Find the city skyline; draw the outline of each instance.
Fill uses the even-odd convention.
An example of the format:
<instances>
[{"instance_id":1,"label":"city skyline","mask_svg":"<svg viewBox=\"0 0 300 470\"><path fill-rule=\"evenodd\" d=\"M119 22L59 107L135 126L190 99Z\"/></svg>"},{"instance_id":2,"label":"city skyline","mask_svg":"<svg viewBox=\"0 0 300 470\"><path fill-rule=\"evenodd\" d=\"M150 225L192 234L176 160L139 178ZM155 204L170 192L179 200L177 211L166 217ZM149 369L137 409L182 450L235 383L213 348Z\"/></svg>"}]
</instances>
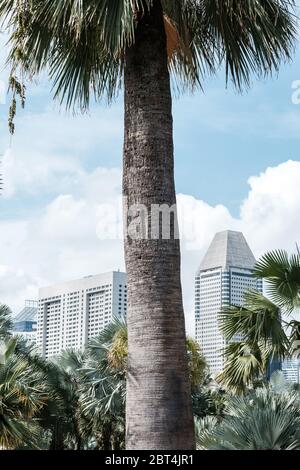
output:
<instances>
[{"instance_id":1,"label":"city skyline","mask_svg":"<svg viewBox=\"0 0 300 470\"><path fill-rule=\"evenodd\" d=\"M123 135L122 96L109 107L93 105L89 116L71 116L59 110L50 97L49 82L42 76L37 87L28 85L25 111L18 110L16 121L16 132L11 142L6 126L9 100L0 106L0 150L3 155L1 167L4 184L0 205L0 244L2 248L0 264L0 299L15 311L22 309L24 299L37 297L38 286L119 268L124 271L122 240L102 240L98 234L105 206L118 204L121 193L121 151ZM220 77L204 83L204 92L174 100L174 114L177 194L180 211L185 214L188 235L182 241L182 277L184 301L189 325L193 325L193 277L189 274L195 271L214 233L227 228L244 232L257 258L269 249L281 248L293 251L299 235L295 222L300 210L299 182L300 178L299 144L300 134L300 106L292 103L293 83L300 78L296 61L291 65L284 66L278 76L264 81L254 81L252 89L243 95L236 94L230 87L225 91L224 82ZM3 71L3 81L7 79Z\"/></svg>"},{"instance_id":2,"label":"city skyline","mask_svg":"<svg viewBox=\"0 0 300 470\"><path fill-rule=\"evenodd\" d=\"M52 357L70 348L83 349L88 340L100 333L114 316L126 316L127 304L126 274L118 270L111 273L103 273L41 287L38 300L25 300L24 308L17 314L13 316L14 327L13 334L22 336L31 342L36 344L45 357ZM244 291L254 289L263 293L263 280L252 278L253 268L256 261L246 239L241 232L227 230L216 233L201 261L195 277L195 301L194 308L195 338L199 345L213 376L224 368L224 361L220 356L225 344L222 334L218 331L217 318L223 306L232 304L242 305ZM299 359L290 358L282 362L282 374L288 382L299 382ZM45 341L45 334L49 334L49 315L56 316L59 324L58 331L51 331L51 341ZM73 340L67 325L71 322L76 338ZM84 334L82 327L82 319L86 324ZM295 312L292 317L296 319L299 313ZM55 309L51 308L51 304L55 304ZM45 318L48 326L44 327ZM57 308L58 301L62 304ZM120 288L126 290L121 292Z\"/></svg>"},{"instance_id":3,"label":"city skyline","mask_svg":"<svg viewBox=\"0 0 300 470\"><path fill-rule=\"evenodd\" d=\"M38 296L38 292L42 289L46 289L54 285L59 284L66 284L75 281L79 278L84 279L84 278L93 277L101 275L98 271L92 274L88 270L87 273L81 273L81 277L79 274L76 277L76 273L71 277L67 279L53 279L53 281L46 284L37 286L36 290L37 294L35 298L37 302ZM194 316L195 315L194 294L194 284L192 288L192 293L190 301L192 305L189 309L185 308L185 314L187 334L188 334L194 337L196 336ZM203 258L205 253L208 251L211 244L211 239L206 245L205 249L204 249L199 253L203 253L201 257ZM196 269L194 273L190 271L188 274L189 280L191 284L194 279ZM15 319L18 315L20 310L16 309L11 311ZM122 272L122 270L118 267L111 270L111 272ZM198 259L194 259L194 264L199 267L200 258ZM233 231L227 228L220 232L228 232ZM22 299L22 304L27 301L26 299ZM116 263L116 266L120 266L122 263ZM212 234L212 238L214 237L217 232ZM107 272L110 272L108 269ZM193 252L193 250L190 251Z\"/></svg>"}]
</instances>

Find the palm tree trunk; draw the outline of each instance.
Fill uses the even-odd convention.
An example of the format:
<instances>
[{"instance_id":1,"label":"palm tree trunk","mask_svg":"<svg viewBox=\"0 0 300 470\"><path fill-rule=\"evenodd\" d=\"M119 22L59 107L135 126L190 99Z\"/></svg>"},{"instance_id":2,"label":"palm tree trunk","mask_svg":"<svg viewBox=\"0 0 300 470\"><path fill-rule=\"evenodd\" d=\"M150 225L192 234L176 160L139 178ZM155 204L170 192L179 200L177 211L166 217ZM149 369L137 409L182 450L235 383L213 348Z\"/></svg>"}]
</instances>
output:
<instances>
[{"instance_id":1,"label":"palm tree trunk","mask_svg":"<svg viewBox=\"0 0 300 470\"><path fill-rule=\"evenodd\" d=\"M125 230L125 256L128 279L128 339L129 343L126 412L126 448L130 450L194 449L194 431L185 341L185 328L180 277L180 248L178 239L173 234L169 240L141 237L136 239ZM155 0L151 12L146 14L137 26L135 44L126 51L125 60L125 127L123 192L125 203L125 229L139 222L138 214L126 212L134 205L142 204L150 211L153 204L173 206L176 202L173 161L173 132L170 78L167 63L166 38L160 1Z\"/></svg>"}]
</instances>

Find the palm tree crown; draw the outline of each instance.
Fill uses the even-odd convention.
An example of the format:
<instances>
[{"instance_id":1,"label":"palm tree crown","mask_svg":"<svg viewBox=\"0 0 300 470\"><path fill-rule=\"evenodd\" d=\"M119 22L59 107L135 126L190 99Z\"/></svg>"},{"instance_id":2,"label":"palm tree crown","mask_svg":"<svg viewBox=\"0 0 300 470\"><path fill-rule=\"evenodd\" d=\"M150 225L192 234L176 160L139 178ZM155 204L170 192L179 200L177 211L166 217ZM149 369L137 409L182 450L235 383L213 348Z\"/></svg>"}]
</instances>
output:
<instances>
[{"instance_id":1,"label":"palm tree crown","mask_svg":"<svg viewBox=\"0 0 300 470\"><path fill-rule=\"evenodd\" d=\"M54 94L69 107L78 104L81 109L87 109L92 95L96 100L105 96L110 100L121 87L125 50L134 43L137 22L158 0L87 0L83 1L63 0L32 0L27 2L16 0L0 0L0 15L10 33L9 47L10 51L9 58L12 70L11 85L24 101L24 89L19 80L26 74L31 77L46 68L54 87ZM167 39L167 49L170 69L179 83L193 87L201 83L206 73L215 73L224 63L227 80L231 79L238 88L250 85L250 74L264 75L278 70L281 61L291 58L296 32L296 21L293 15L294 0L261 0L242 2L235 0L161 0Z\"/></svg>"}]
</instances>

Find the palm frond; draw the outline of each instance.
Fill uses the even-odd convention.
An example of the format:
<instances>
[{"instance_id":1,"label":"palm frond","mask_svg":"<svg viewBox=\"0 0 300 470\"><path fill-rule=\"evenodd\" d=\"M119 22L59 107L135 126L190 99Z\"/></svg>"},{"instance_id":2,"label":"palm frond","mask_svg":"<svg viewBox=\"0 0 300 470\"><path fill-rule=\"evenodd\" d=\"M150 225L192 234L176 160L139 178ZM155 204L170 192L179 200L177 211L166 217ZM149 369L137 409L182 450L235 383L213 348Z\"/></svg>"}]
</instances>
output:
<instances>
[{"instance_id":1,"label":"palm frond","mask_svg":"<svg viewBox=\"0 0 300 470\"><path fill-rule=\"evenodd\" d=\"M116 95L122 83L124 51L134 43L136 26L143 15L152 8L154 0L43 0L24 2L17 0L0 0L0 17L4 27L10 34L9 46L10 50L9 59L12 77L16 77L16 83L21 79L20 97L24 103L23 78L35 76L45 69L49 74L56 96L70 108L78 105L81 110L87 109L91 98L100 99L106 96L110 101ZM293 52L297 34L296 20L293 11L295 4L293 0L258 0L254 1L220 0L161 0L165 22L170 69L184 87L202 85L205 75L217 72L224 62L227 80L231 79L237 88L250 85L251 74L264 75L277 71L282 61L289 60Z\"/></svg>"},{"instance_id":2,"label":"palm frond","mask_svg":"<svg viewBox=\"0 0 300 470\"><path fill-rule=\"evenodd\" d=\"M252 290L245 292L243 306L226 306L222 311L219 317L220 329L227 341L233 340L237 337L241 338L251 344L259 344L261 348L264 348L265 352L270 351L271 359L275 357L280 358L284 357L288 353L289 345L289 341L283 328L280 308L270 300L259 292Z\"/></svg>"},{"instance_id":3,"label":"palm frond","mask_svg":"<svg viewBox=\"0 0 300 470\"><path fill-rule=\"evenodd\" d=\"M207 448L221 450L293 450L300 449L300 435L299 431L300 417L299 394L289 391L278 393L272 389L262 388L247 396L243 397L235 397L230 400L227 407L227 415L221 424L211 434L211 439Z\"/></svg>"},{"instance_id":4,"label":"palm frond","mask_svg":"<svg viewBox=\"0 0 300 470\"><path fill-rule=\"evenodd\" d=\"M37 420L37 415L44 405L46 398L45 390L39 372L25 359L19 356L16 352L16 344L17 338L12 338L5 345L6 349L4 355L6 361L0 362L0 447L6 449L16 448L19 445L24 444L36 448L38 447L38 432L40 432Z\"/></svg>"},{"instance_id":5,"label":"palm frond","mask_svg":"<svg viewBox=\"0 0 300 470\"><path fill-rule=\"evenodd\" d=\"M204 21L209 31L209 35L214 38L221 52L222 60L225 66L227 80L231 79L235 86L240 90L245 85L250 86L251 75L263 76L273 72L277 72L281 62L290 59L293 52L297 33L297 22L294 13L295 2L288 0L260 0L252 1L226 0L203 0L195 3L199 4L199 10L204 14Z\"/></svg>"},{"instance_id":6,"label":"palm frond","mask_svg":"<svg viewBox=\"0 0 300 470\"><path fill-rule=\"evenodd\" d=\"M13 328L12 313L10 309L5 305L0 305L0 339L2 339L6 337L11 334Z\"/></svg>"},{"instance_id":7,"label":"palm frond","mask_svg":"<svg viewBox=\"0 0 300 470\"><path fill-rule=\"evenodd\" d=\"M218 424L218 420L213 416L207 416L201 419L195 418L195 430L196 442L197 450L204 450L211 446L215 439L214 436L214 432Z\"/></svg>"},{"instance_id":8,"label":"palm frond","mask_svg":"<svg viewBox=\"0 0 300 470\"><path fill-rule=\"evenodd\" d=\"M267 283L267 289L268 293L274 302L278 304L287 313L291 313L294 308L298 308L300 305L300 257L298 253L289 257L288 253L283 250L276 250L268 253L261 258L257 263L255 269L256 276L265 279Z\"/></svg>"},{"instance_id":9,"label":"palm frond","mask_svg":"<svg viewBox=\"0 0 300 470\"><path fill-rule=\"evenodd\" d=\"M261 350L257 344L249 344L245 342L238 342L236 343L231 343L226 347L224 352L225 360L225 366L222 372L218 375L217 380L229 391L234 394L242 394L246 392L248 388L252 387L254 382L264 373L266 366L263 359Z\"/></svg>"}]
</instances>

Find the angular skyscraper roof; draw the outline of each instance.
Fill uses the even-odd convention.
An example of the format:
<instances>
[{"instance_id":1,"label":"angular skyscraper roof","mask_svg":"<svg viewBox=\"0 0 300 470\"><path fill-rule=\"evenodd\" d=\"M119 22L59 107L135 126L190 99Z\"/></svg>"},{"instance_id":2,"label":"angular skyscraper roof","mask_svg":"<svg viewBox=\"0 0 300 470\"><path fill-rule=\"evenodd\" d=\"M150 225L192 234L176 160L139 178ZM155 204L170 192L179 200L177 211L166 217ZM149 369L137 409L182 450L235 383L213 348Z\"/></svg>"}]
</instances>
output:
<instances>
[{"instance_id":1,"label":"angular skyscraper roof","mask_svg":"<svg viewBox=\"0 0 300 470\"><path fill-rule=\"evenodd\" d=\"M25 307L13 318L14 322L31 321L36 321L37 314L38 310L38 302L36 301L31 301L27 300L26 302L25 300Z\"/></svg>"},{"instance_id":2,"label":"angular skyscraper roof","mask_svg":"<svg viewBox=\"0 0 300 470\"><path fill-rule=\"evenodd\" d=\"M234 267L248 269L253 269L256 260L244 236L241 232L231 231L227 230L216 234L206 254L203 259L199 269L199 271L207 270L217 268L222 268L226 270L230 267Z\"/></svg>"}]
</instances>

